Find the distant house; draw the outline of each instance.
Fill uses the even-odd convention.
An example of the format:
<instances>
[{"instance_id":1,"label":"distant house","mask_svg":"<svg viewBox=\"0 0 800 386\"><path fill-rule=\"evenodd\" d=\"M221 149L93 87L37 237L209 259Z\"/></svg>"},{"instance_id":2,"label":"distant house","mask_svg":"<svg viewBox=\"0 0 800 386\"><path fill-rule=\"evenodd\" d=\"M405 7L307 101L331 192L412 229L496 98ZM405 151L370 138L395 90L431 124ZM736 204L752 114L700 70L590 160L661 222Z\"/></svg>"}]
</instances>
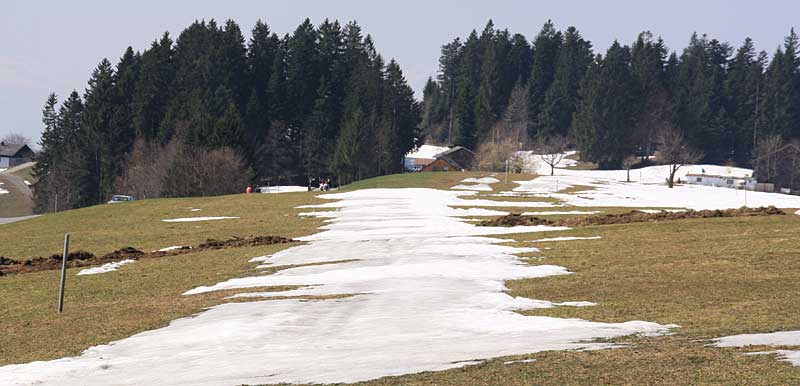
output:
<instances>
[{"instance_id":1,"label":"distant house","mask_svg":"<svg viewBox=\"0 0 800 386\"><path fill-rule=\"evenodd\" d=\"M25 144L8 144L4 142L0 142L0 168L8 168L16 166L32 160L34 156L34 152Z\"/></svg>"},{"instance_id":2,"label":"distant house","mask_svg":"<svg viewBox=\"0 0 800 386\"><path fill-rule=\"evenodd\" d=\"M470 150L460 146L456 146L435 156L435 160L420 170L424 172L433 171L461 171L470 169L475 159L475 153Z\"/></svg>"},{"instance_id":3,"label":"distant house","mask_svg":"<svg viewBox=\"0 0 800 386\"><path fill-rule=\"evenodd\" d=\"M756 178L755 178L750 175L720 175L701 173L687 173L686 177L688 185L689 184L722 187L751 190L755 190L757 182Z\"/></svg>"},{"instance_id":4,"label":"distant house","mask_svg":"<svg viewBox=\"0 0 800 386\"><path fill-rule=\"evenodd\" d=\"M422 145L415 151L406 155L404 159L404 169L407 171L420 171L429 164L435 161L437 155L448 150L447 147L428 145Z\"/></svg>"}]
</instances>

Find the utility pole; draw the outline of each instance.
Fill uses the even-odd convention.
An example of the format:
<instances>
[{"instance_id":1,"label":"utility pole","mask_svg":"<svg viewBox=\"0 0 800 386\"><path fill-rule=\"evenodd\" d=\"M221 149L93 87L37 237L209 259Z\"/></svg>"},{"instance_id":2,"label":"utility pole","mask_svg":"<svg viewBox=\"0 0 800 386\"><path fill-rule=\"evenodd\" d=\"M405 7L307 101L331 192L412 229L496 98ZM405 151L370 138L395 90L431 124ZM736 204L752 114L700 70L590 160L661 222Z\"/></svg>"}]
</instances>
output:
<instances>
[{"instance_id":1,"label":"utility pole","mask_svg":"<svg viewBox=\"0 0 800 386\"><path fill-rule=\"evenodd\" d=\"M64 298L66 279L66 273L68 260L69 248L69 240L70 236L69 233L65 233L64 247L62 261L61 279L58 303L58 314L62 313L63 309Z\"/></svg>"}]
</instances>

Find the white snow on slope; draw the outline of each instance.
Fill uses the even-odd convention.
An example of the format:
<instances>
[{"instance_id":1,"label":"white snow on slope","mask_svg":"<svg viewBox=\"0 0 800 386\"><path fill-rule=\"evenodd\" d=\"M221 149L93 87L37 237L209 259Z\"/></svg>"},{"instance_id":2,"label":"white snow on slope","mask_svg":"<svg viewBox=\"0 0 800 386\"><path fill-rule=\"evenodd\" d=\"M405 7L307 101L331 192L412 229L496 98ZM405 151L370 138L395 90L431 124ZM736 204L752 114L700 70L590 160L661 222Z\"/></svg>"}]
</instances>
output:
<instances>
[{"instance_id":1,"label":"white snow on slope","mask_svg":"<svg viewBox=\"0 0 800 386\"><path fill-rule=\"evenodd\" d=\"M483 191L490 191L494 190L487 184L480 183L476 184L470 184L472 185L461 184L451 187L451 189L456 190L460 190Z\"/></svg>"},{"instance_id":2,"label":"white snow on slope","mask_svg":"<svg viewBox=\"0 0 800 386\"><path fill-rule=\"evenodd\" d=\"M755 334L744 334L731 336L715 339L716 343L714 345L718 347L735 347L758 346L800 346L800 331L783 331L781 332ZM769 354L774 353L779 355L782 359L787 361L796 366L800 366L800 350L776 350L767 352L759 352L753 354Z\"/></svg>"},{"instance_id":3,"label":"white snow on slope","mask_svg":"<svg viewBox=\"0 0 800 386\"><path fill-rule=\"evenodd\" d=\"M797 210L795 213L795 215L800 215L800 210Z\"/></svg>"},{"instance_id":4,"label":"white snow on slope","mask_svg":"<svg viewBox=\"0 0 800 386\"><path fill-rule=\"evenodd\" d=\"M521 232L541 232L563 228L531 227L507 228L477 227L451 217L448 205L466 192L419 189L375 189L323 196L339 200L335 220L319 233L301 239L309 243L253 260L268 266L325 262L329 264L289 268L272 275L236 279L190 291L194 294L218 289L289 284L303 286L304 294L360 294L347 298L312 301L288 300L229 303L212 308L193 317L173 321L169 326L88 350L79 357L0 367L0 384L89 385L140 385L144 384L209 385L354 382L386 376L454 368L482 359L552 350L610 347L590 340L639 333L664 333L671 327L648 322L602 323L573 319L520 315L514 309L555 305L548 302L509 296L504 283L508 280L569 274L566 268L552 265L533 266L521 263L514 253L536 251L532 248L515 248L486 235ZM278 297L293 292L274 292Z\"/></svg>"},{"instance_id":5,"label":"white snow on slope","mask_svg":"<svg viewBox=\"0 0 800 386\"><path fill-rule=\"evenodd\" d=\"M262 187L258 188L261 193L282 193L303 192L307 192L309 187L299 186L270 186L268 187Z\"/></svg>"},{"instance_id":6,"label":"white snow on slope","mask_svg":"<svg viewBox=\"0 0 800 386\"><path fill-rule=\"evenodd\" d=\"M467 178L463 180L461 182L468 183L488 184L492 184L501 181L494 177L488 176L490 177L474 178Z\"/></svg>"},{"instance_id":7,"label":"white snow on slope","mask_svg":"<svg viewBox=\"0 0 800 386\"><path fill-rule=\"evenodd\" d=\"M530 181L516 181L519 185L514 192L544 197L551 197L561 200L565 205L583 207L633 207L711 209L739 208L743 206L754 207L774 205L783 208L800 208L800 197L783 194L746 191L727 188L695 185L678 185L671 190L665 184L669 165L661 165L632 170L630 174L632 183L627 182L627 170L578 170L556 169L556 176L549 176L549 167L529 170L534 173L547 174ZM693 165L680 168L676 177L685 180L687 173L701 173L704 169L706 174L741 176L750 175L753 170L710 165ZM593 189L567 194L558 192L572 186L588 186Z\"/></svg>"},{"instance_id":8,"label":"white snow on slope","mask_svg":"<svg viewBox=\"0 0 800 386\"><path fill-rule=\"evenodd\" d=\"M10 192L1 188L0 189L0 194L7 194Z\"/></svg>"},{"instance_id":9,"label":"white snow on slope","mask_svg":"<svg viewBox=\"0 0 800 386\"><path fill-rule=\"evenodd\" d=\"M167 222L188 222L209 221L229 219L239 219L239 217L219 216L217 217L192 217L186 218L164 219L160 221Z\"/></svg>"},{"instance_id":10,"label":"white snow on slope","mask_svg":"<svg viewBox=\"0 0 800 386\"><path fill-rule=\"evenodd\" d=\"M184 246L172 246L163 248L157 250L157 252L167 252L175 250L179 250L185 248Z\"/></svg>"},{"instance_id":11,"label":"white snow on slope","mask_svg":"<svg viewBox=\"0 0 800 386\"><path fill-rule=\"evenodd\" d=\"M101 265L103 266L84 269L78 272L77 275L90 275L106 273L115 271L121 267L128 264L134 263L136 260L127 259L117 262L112 262Z\"/></svg>"}]
</instances>

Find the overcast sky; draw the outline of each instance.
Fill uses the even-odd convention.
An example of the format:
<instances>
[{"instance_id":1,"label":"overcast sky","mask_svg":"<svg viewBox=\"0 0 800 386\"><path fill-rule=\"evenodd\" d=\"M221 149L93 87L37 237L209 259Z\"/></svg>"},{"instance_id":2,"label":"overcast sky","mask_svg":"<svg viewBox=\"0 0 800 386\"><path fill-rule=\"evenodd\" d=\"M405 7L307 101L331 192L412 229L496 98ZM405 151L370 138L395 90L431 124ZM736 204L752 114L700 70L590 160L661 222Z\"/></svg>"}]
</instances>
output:
<instances>
[{"instance_id":1,"label":"overcast sky","mask_svg":"<svg viewBox=\"0 0 800 386\"><path fill-rule=\"evenodd\" d=\"M473 29L481 30L491 17L498 28L507 28L513 33L519 32L532 39L547 19L552 19L560 30L574 24L593 45L596 51L604 51L615 38L628 45L644 29L664 38L671 49L682 49L694 30L738 46L748 35L754 39L758 48L773 53L799 17L800 3L795 0L730 1L673 0L667 1L602 0L557 2L489 0L479 1L458 1L410 0L389 2L344 0L288 1L239 1L199 0L189 1L141 0L124 2L85 0L66 1L0 0L0 137L9 132L19 132L37 139L41 128L41 108L49 92L55 92L62 98L75 88L82 93L91 70L105 56L115 63L129 44L140 51L165 31L170 31L174 38L195 19L235 19L249 38L249 32L256 20L263 19L279 36L292 31L307 16L317 25L324 19L357 20L365 32L372 35L380 52L386 57L398 60L409 82L419 95L427 77L435 74L440 46L458 36L465 36Z\"/></svg>"}]
</instances>

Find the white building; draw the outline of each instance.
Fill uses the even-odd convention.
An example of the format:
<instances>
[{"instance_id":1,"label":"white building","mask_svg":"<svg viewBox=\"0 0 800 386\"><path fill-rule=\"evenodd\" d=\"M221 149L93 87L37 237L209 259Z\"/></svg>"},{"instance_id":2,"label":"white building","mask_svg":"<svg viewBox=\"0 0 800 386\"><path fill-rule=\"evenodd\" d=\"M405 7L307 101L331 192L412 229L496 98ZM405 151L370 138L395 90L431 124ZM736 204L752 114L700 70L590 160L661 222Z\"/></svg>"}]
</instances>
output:
<instances>
[{"instance_id":1,"label":"white building","mask_svg":"<svg viewBox=\"0 0 800 386\"><path fill-rule=\"evenodd\" d=\"M690 184L711 186L750 190L755 190L757 180L751 175L744 175L724 174L722 175L708 174L704 173L686 173L686 182Z\"/></svg>"}]
</instances>

